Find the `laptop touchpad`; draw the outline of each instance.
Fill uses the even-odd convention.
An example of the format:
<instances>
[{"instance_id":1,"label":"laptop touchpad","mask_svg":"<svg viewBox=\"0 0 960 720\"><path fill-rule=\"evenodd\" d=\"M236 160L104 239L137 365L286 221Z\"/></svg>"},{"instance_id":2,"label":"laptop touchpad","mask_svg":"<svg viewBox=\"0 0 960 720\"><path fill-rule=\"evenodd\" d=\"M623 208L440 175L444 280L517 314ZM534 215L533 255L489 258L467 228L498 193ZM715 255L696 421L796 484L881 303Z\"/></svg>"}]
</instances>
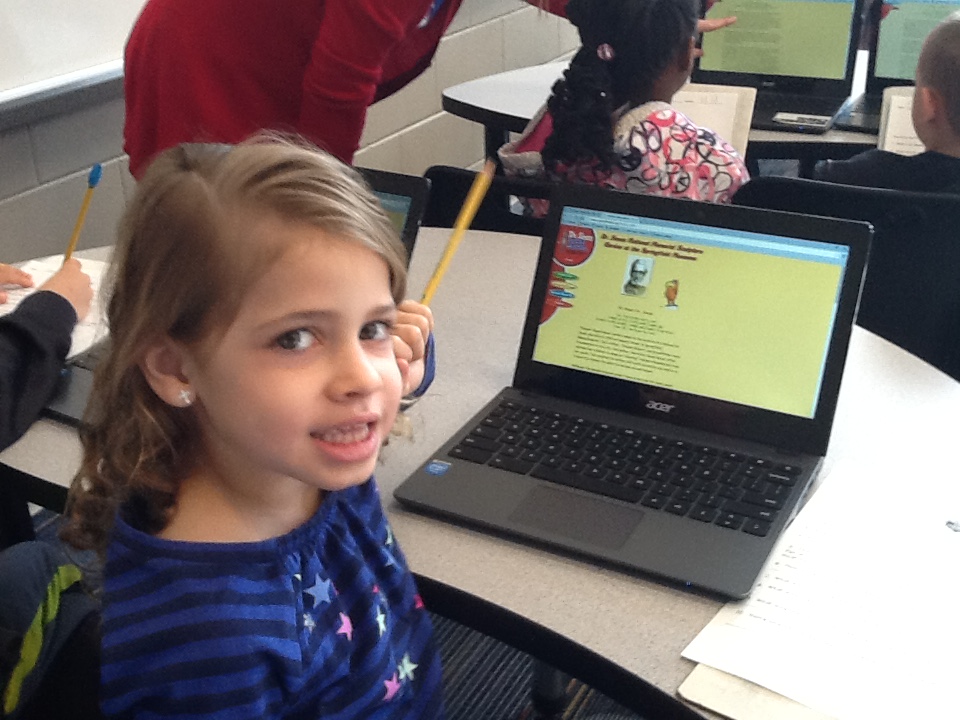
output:
<instances>
[{"instance_id":1,"label":"laptop touchpad","mask_svg":"<svg viewBox=\"0 0 960 720\"><path fill-rule=\"evenodd\" d=\"M596 499L553 488L538 486L529 492L510 516L510 520L575 540L612 549L620 548L630 536L643 515L635 509L625 508Z\"/></svg>"}]
</instances>

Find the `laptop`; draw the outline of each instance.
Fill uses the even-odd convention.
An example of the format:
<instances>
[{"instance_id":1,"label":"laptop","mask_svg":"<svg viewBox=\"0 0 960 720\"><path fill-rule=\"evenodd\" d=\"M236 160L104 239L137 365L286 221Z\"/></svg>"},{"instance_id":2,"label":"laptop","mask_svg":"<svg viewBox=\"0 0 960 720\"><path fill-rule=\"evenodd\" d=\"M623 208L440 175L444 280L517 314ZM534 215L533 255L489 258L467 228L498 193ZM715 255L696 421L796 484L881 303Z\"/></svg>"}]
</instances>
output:
<instances>
[{"instance_id":1,"label":"laptop","mask_svg":"<svg viewBox=\"0 0 960 720\"><path fill-rule=\"evenodd\" d=\"M365 178L398 232L407 252L408 263L413 251L415 243L426 209L430 187L429 178L366 168L357 168Z\"/></svg>"},{"instance_id":2,"label":"laptop","mask_svg":"<svg viewBox=\"0 0 960 720\"><path fill-rule=\"evenodd\" d=\"M61 371L61 375L56 392L42 412L44 416L75 427L79 427L92 389L95 368L109 349L109 338L104 338L91 346L83 352L68 359Z\"/></svg>"},{"instance_id":3,"label":"laptop","mask_svg":"<svg viewBox=\"0 0 960 720\"><path fill-rule=\"evenodd\" d=\"M870 133L879 133L883 91L888 87L914 84L916 67L923 41L932 29L950 14L960 8L960 0L903 0L895 4L884 3L879 0L873 0L866 9L863 24L869 39L870 53L864 94L849 99L836 117L835 128Z\"/></svg>"},{"instance_id":4,"label":"laptop","mask_svg":"<svg viewBox=\"0 0 960 720\"><path fill-rule=\"evenodd\" d=\"M736 23L719 31L703 34L702 43L703 55L697 62L692 75L694 83L754 86L757 90L752 127L758 129L819 133L829 130L837 113L851 93L859 33L861 0L799 0L788 2L772 2L768 0L725 0L713 14L738 17Z\"/></svg>"},{"instance_id":5,"label":"laptop","mask_svg":"<svg viewBox=\"0 0 960 720\"><path fill-rule=\"evenodd\" d=\"M502 390L394 491L397 501L410 509L728 597L747 596L776 540L795 513L825 455L872 232L868 224L564 185L552 200L511 386Z\"/></svg>"},{"instance_id":6,"label":"laptop","mask_svg":"<svg viewBox=\"0 0 960 720\"><path fill-rule=\"evenodd\" d=\"M425 211L429 194L430 181L423 177L366 168L357 168L365 178L396 229L405 248L408 262L412 254ZM92 388L94 369L108 348L108 338L92 346L86 351L68 360L63 369L58 389L53 398L44 409L43 415L73 426L79 426Z\"/></svg>"}]
</instances>

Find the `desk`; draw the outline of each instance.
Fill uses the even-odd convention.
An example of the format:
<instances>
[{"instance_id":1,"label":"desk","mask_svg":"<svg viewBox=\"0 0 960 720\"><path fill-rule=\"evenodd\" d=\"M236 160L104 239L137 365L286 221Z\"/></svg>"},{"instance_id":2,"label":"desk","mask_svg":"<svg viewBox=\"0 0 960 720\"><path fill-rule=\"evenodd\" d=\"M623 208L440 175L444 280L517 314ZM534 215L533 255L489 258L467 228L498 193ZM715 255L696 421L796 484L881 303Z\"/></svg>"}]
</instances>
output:
<instances>
[{"instance_id":1,"label":"desk","mask_svg":"<svg viewBox=\"0 0 960 720\"><path fill-rule=\"evenodd\" d=\"M457 116L485 125L485 156L496 157L496 150L509 139L509 132L521 132L536 112L547 100L553 83L560 78L567 63L559 62L521 68L476 79L447 88L442 92L442 108ZM773 131L751 130L748 145L748 160L779 158L797 158L808 174L816 160L826 158L844 159L876 146L878 136L855 132L832 130L821 135Z\"/></svg>"},{"instance_id":2,"label":"desk","mask_svg":"<svg viewBox=\"0 0 960 720\"><path fill-rule=\"evenodd\" d=\"M479 532L450 525L402 510L392 498L392 490L458 427L510 380L539 246L537 238L468 231L432 304L437 323L439 375L425 398L410 411L415 436L410 440L394 438L384 451L377 474L389 518L413 568L422 577L463 595L464 613L474 611L473 600L487 609L480 629L522 647L532 631L558 641L545 646L545 659L569 671L581 669L556 658L574 644L611 661L601 672L586 666L575 675L626 705L654 707L660 695L644 682L671 695L694 667L679 654L721 607L721 601ZM960 384L887 342L856 327L844 378L831 447L823 470L826 480L837 460L878 452L911 453L952 447L960 404ZM0 455L1 462L20 471L34 500L62 497L81 456L74 430L43 419L19 442ZM410 296L418 297L443 250L448 230L422 229L411 265ZM651 713L651 718L680 716Z\"/></svg>"}]
</instances>

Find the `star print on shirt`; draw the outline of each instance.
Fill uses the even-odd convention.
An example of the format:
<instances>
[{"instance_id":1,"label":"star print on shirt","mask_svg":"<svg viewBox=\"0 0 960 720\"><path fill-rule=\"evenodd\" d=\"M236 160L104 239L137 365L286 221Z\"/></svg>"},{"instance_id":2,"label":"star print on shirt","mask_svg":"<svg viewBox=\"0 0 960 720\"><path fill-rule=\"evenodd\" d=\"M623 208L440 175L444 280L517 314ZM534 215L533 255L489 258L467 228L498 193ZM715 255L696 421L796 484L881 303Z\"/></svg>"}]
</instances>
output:
<instances>
[{"instance_id":1,"label":"star print on shirt","mask_svg":"<svg viewBox=\"0 0 960 720\"><path fill-rule=\"evenodd\" d=\"M352 635L353 629L351 619L344 613L340 613L341 626L339 630L337 630L337 634L341 634L346 636L348 641L352 641Z\"/></svg>"},{"instance_id":2,"label":"star print on shirt","mask_svg":"<svg viewBox=\"0 0 960 720\"><path fill-rule=\"evenodd\" d=\"M376 616L376 620L379 630L379 634L382 638L386 630L386 615L382 611L382 609L378 607Z\"/></svg>"},{"instance_id":3,"label":"star print on shirt","mask_svg":"<svg viewBox=\"0 0 960 720\"><path fill-rule=\"evenodd\" d=\"M398 668L399 678L401 681L406 679L412 681L414 680L414 670L419 666L413 663L410 658L409 653L405 653Z\"/></svg>"},{"instance_id":4,"label":"star print on shirt","mask_svg":"<svg viewBox=\"0 0 960 720\"><path fill-rule=\"evenodd\" d=\"M314 618L306 612L303 616L303 621L304 627L308 632L312 632L316 626L316 622Z\"/></svg>"},{"instance_id":5,"label":"star print on shirt","mask_svg":"<svg viewBox=\"0 0 960 720\"><path fill-rule=\"evenodd\" d=\"M321 603L329 603L331 594L331 582L322 578L318 573L313 585L304 589L304 593L313 597L314 608Z\"/></svg>"},{"instance_id":6,"label":"star print on shirt","mask_svg":"<svg viewBox=\"0 0 960 720\"><path fill-rule=\"evenodd\" d=\"M392 700L399 690L401 685L397 677L397 673L394 673L392 677L384 682L386 690L384 701L388 701Z\"/></svg>"}]
</instances>

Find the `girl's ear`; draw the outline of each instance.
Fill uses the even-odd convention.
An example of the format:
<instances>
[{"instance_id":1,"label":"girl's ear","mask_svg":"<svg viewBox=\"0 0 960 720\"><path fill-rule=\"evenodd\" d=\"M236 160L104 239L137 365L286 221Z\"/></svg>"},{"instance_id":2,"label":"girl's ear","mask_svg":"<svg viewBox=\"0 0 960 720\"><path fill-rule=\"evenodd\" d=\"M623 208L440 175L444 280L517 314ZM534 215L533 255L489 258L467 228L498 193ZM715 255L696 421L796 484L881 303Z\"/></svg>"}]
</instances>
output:
<instances>
[{"instance_id":1,"label":"girl's ear","mask_svg":"<svg viewBox=\"0 0 960 720\"><path fill-rule=\"evenodd\" d=\"M914 103L920 119L926 123L930 123L939 117L943 116L945 108L942 95L932 87L923 85L918 85L915 89Z\"/></svg>"},{"instance_id":2,"label":"girl's ear","mask_svg":"<svg viewBox=\"0 0 960 720\"><path fill-rule=\"evenodd\" d=\"M195 395L185 369L188 362L186 351L181 345L169 338L164 338L148 348L140 364L141 369L147 382L158 397L167 404L177 407L190 406Z\"/></svg>"}]
</instances>

